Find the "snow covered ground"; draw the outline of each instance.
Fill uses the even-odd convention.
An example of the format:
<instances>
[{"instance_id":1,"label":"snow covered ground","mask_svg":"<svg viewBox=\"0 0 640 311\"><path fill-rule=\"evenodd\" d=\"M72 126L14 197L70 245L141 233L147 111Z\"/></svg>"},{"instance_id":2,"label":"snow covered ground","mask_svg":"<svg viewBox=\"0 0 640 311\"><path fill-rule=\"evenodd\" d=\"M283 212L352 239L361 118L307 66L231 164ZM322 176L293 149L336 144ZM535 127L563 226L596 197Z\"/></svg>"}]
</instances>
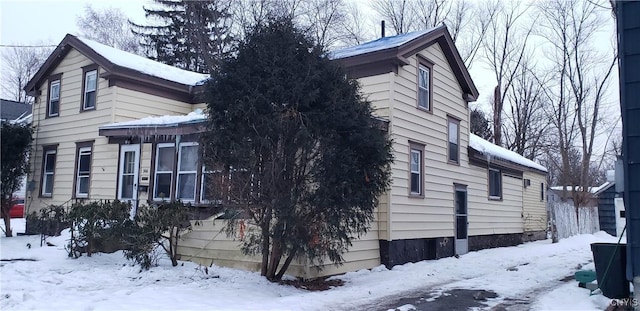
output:
<instances>
[{"instance_id":1,"label":"snow covered ground","mask_svg":"<svg viewBox=\"0 0 640 311\"><path fill-rule=\"evenodd\" d=\"M120 252L68 259L64 247L67 235L48 239L54 246L40 247L40 236L20 236L0 239L0 310L217 310L348 310L375 309L409 293L422 291L443 292L452 289L482 289L496 292L500 297L487 301L487 308L515 300L527 301L527 307L536 310L604 310L610 301L601 295L589 296L589 290L578 288L576 281L559 281L580 268L592 268L590 242L615 242L615 238L600 232L595 234L575 236L553 244L546 240L513 247L492 249L469 253L458 258L448 258L398 266L390 270L380 267L336 276L345 281L345 285L320 292L310 292L289 286L270 283L256 273L213 266L206 269L191 262L183 262L177 267L171 267L169 260L161 260L160 266L145 272L125 260ZM24 220L13 219L14 232L24 232ZM401 309L411 310L411 305L403 305Z\"/></svg>"}]
</instances>

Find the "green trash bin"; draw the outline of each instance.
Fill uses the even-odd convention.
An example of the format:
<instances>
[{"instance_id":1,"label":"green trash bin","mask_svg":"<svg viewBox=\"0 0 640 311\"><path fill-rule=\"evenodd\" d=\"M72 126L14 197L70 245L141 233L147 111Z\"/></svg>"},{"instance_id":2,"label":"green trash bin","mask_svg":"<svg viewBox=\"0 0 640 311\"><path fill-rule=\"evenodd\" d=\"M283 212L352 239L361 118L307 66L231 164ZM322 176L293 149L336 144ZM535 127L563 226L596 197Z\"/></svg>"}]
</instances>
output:
<instances>
[{"instance_id":1,"label":"green trash bin","mask_svg":"<svg viewBox=\"0 0 640 311\"><path fill-rule=\"evenodd\" d=\"M629 287L629 283L626 278L626 244L606 243L592 243L591 248L593 255L598 285L601 290L603 295L611 299L616 299L629 298L630 294ZM605 270L606 272L609 265L608 271L605 277Z\"/></svg>"}]
</instances>

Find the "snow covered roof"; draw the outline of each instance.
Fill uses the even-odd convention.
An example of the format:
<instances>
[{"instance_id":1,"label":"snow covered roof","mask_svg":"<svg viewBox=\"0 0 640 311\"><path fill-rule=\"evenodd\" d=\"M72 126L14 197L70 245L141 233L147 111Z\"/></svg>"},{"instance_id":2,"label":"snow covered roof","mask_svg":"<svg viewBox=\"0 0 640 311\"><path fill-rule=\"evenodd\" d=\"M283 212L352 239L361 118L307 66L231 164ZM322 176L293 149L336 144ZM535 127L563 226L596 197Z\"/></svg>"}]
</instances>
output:
<instances>
[{"instance_id":1,"label":"snow covered roof","mask_svg":"<svg viewBox=\"0 0 640 311\"><path fill-rule=\"evenodd\" d=\"M38 96L41 87L72 49L79 52L101 68L100 77L109 80L110 84L127 88L132 88L132 84L145 87L143 92L189 103L197 103L199 99L195 96L201 88L210 77L209 75L181 69L154 61L141 56L130 53L84 38L79 38L73 35L67 34L24 88L30 96Z\"/></svg>"},{"instance_id":2,"label":"snow covered roof","mask_svg":"<svg viewBox=\"0 0 640 311\"><path fill-rule=\"evenodd\" d=\"M145 118L122 122L107 124L100 127L101 130L110 129L139 128L158 127L173 127L181 125L192 124L203 122L206 120L207 116L201 109L196 109L188 114L176 116L175 115L151 116Z\"/></svg>"},{"instance_id":3,"label":"snow covered roof","mask_svg":"<svg viewBox=\"0 0 640 311\"><path fill-rule=\"evenodd\" d=\"M415 39L436 29L435 27L426 30L416 31L409 33L393 36L385 37L359 45L334 51L330 53L330 59L337 59L349 57L363 54L397 47Z\"/></svg>"},{"instance_id":4,"label":"snow covered roof","mask_svg":"<svg viewBox=\"0 0 640 311\"><path fill-rule=\"evenodd\" d=\"M328 53L328 57L338 62L349 72L351 77L358 78L391 72L394 68L411 64L411 58L420 51L434 44L439 44L445 59L463 90L463 95L467 101L474 101L478 98L479 94L446 26L444 24L439 26L414 32L381 38L355 46L336 50Z\"/></svg>"},{"instance_id":5,"label":"snow covered roof","mask_svg":"<svg viewBox=\"0 0 640 311\"><path fill-rule=\"evenodd\" d=\"M528 167L542 171L547 172L547 169L541 165L518 154L514 152L501 147L483 139L476 135L470 132L469 146L473 149L485 155L487 155Z\"/></svg>"},{"instance_id":6,"label":"snow covered roof","mask_svg":"<svg viewBox=\"0 0 640 311\"><path fill-rule=\"evenodd\" d=\"M94 51L109 61L116 65L134 70L144 74L164 79L178 83L188 85L197 85L202 84L205 80L209 78L209 75L185 70L168 65L137 55L108 46L85 38L77 37L80 41L88 46Z\"/></svg>"}]
</instances>

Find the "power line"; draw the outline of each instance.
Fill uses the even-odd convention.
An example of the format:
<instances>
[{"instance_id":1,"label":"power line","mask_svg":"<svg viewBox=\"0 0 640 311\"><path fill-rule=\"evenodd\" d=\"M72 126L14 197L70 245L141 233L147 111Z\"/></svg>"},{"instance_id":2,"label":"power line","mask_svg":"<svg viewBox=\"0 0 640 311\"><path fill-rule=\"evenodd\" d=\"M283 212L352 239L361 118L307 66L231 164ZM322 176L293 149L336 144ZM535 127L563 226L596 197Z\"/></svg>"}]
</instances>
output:
<instances>
[{"instance_id":1,"label":"power line","mask_svg":"<svg viewBox=\"0 0 640 311\"><path fill-rule=\"evenodd\" d=\"M55 47L58 45L8 45L0 44L0 47L10 47L25 48L29 48L34 47L32 48L39 47Z\"/></svg>"}]
</instances>

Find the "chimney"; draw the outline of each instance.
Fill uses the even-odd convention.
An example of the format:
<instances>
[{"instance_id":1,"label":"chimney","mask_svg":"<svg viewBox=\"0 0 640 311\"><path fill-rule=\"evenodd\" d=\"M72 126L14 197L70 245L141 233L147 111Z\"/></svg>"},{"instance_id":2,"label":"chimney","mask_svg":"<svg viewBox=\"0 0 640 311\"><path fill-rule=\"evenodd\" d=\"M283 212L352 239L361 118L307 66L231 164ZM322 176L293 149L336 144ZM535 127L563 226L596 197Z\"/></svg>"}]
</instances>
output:
<instances>
[{"instance_id":1,"label":"chimney","mask_svg":"<svg viewBox=\"0 0 640 311\"><path fill-rule=\"evenodd\" d=\"M384 38L385 36L385 22L383 19L381 22L381 38Z\"/></svg>"}]
</instances>

